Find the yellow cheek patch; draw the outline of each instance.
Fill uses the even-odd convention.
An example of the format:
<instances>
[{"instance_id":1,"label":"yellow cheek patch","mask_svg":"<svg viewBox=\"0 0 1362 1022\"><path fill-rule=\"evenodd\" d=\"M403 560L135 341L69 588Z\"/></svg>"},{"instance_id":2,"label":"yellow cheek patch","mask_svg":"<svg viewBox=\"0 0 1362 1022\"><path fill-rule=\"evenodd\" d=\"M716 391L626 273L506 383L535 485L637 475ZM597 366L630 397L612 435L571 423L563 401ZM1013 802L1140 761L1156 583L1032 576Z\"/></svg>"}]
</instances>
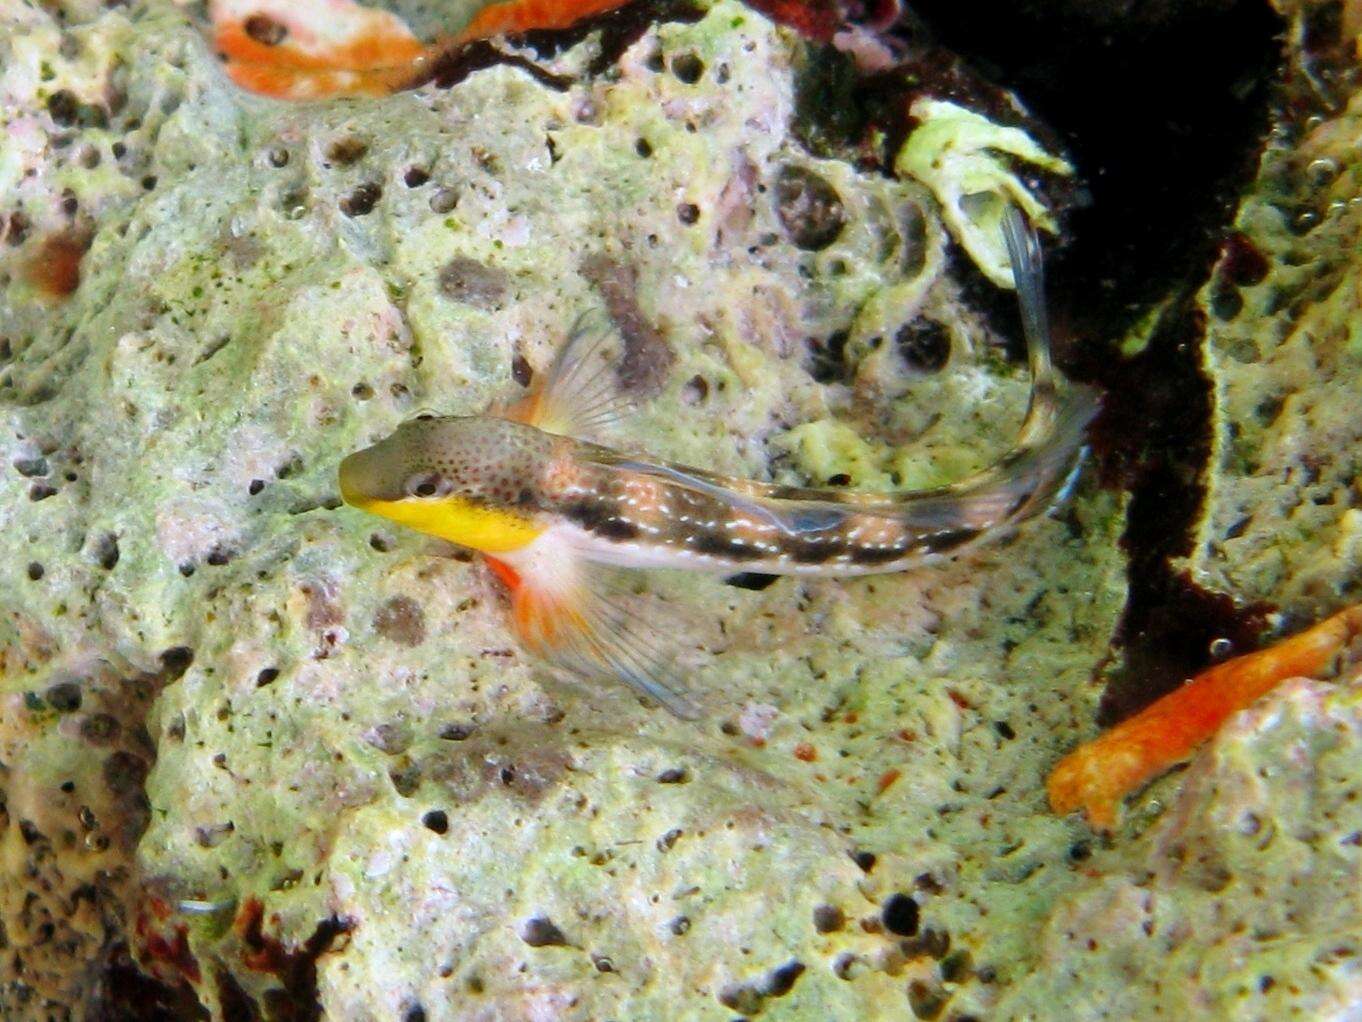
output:
<instances>
[{"instance_id":1,"label":"yellow cheek patch","mask_svg":"<svg viewBox=\"0 0 1362 1022\"><path fill-rule=\"evenodd\" d=\"M461 498L452 497L440 499L382 500L352 500L354 505L364 511L381 516L427 534L434 535L459 545L487 553L502 553L519 549L534 540L543 530L529 519L513 512L479 506Z\"/></svg>"}]
</instances>

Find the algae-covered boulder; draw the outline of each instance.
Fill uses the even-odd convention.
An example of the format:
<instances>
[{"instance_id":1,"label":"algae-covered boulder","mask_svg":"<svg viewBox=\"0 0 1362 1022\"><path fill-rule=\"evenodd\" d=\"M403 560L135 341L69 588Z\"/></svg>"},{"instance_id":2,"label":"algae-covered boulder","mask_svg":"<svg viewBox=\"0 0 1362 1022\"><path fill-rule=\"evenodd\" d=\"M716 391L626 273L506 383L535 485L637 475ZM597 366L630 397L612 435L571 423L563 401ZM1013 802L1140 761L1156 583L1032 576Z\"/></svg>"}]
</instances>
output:
<instances>
[{"instance_id":1,"label":"algae-covered boulder","mask_svg":"<svg viewBox=\"0 0 1362 1022\"><path fill-rule=\"evenodd\" d=\"M640 574L634 601L672 636L704 718L678 722L611 681L558 675L517 647L497 582L469 557L339 505L336 463L422 409L469 415L519 393L544 371L580 312L626 303L675 353L659 394L610 439L620 447L762 480L885 488L930 486L969 473L1006 450L1028 400L1025 368L1005 354L1011 323L983 312L978 291L1008 282L989 228L999 206L960 179L1033 203L1069 165L1028 135L1019 105L970 112L958 90L914 98L904 78L899 134L871 131L869 150L809 123L811 95L856 73L854 60L732 0L673 9L547 41L524 38L421 87L384 97L288 104L243 93L223 72L196 7L146 0L122 8L82 3L0 10L0 775L5 879L0 892L0 1015L389 1019L815 1019L1069 1017L1040 991L1056 978L1056 922L1094 898L1086 827L1046 811L1043 778L1060 754L1089 734L1126 589L1121 496L1086 482L1066 510L967 558L920 572L847 582L784 580L758 591L690 575ZM1157 953L1102 969L1158 970ZM1304 563L1322 556L1302 538L1291 555Z\"/></svg>"}]
</instances>

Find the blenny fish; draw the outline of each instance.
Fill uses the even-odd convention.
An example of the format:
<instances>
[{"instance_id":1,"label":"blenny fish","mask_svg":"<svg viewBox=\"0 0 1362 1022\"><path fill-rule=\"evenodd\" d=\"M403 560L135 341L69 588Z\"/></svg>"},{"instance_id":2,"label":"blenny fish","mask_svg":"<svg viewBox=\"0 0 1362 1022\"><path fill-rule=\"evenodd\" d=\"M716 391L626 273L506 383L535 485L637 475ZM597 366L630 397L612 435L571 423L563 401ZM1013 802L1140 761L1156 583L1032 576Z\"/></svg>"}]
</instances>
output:
<instances>
[{"instance_id":1,"label":"blenny fish","mask_svg":"<svg viewBox=\"0 0 1362 1022\"><path fill-rule=\"evenodd\" d=\"M847 576L899 571L953 555L1003 533L1064 499L1083 456L1085 429L1098 407L1095 391L1066 382L1052 366L1038 239L1015 207L1003 221L1028 349L1032 383L1030 405L1015 446L992 466L949 486L890 495L776 485L663 462L650 462L583 439L619 419L631 403L615 376L618 335L604 316L580 319L540 385L516 404L477 416L419 415L373 446L347 456L339 466L339 485L345 503L480 553L510 592L514 630L529 650L585 675L614 675L684 718L697 715L663 639L612 590L606 566L629 569L680 568L724 574Z\"/></svg>"}]
</instances>

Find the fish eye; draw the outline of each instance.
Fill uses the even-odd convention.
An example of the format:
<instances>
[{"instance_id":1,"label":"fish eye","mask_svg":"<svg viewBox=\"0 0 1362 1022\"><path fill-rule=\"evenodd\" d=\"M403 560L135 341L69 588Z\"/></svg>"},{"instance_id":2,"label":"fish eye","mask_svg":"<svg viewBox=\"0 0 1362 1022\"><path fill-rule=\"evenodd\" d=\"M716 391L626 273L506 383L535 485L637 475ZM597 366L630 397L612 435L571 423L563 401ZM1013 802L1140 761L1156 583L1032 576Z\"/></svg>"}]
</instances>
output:
<instances>
[{"instance_id":1,"label":"fish eye","mask_svg":"<svg viewBox=\"0 0 1362 1022\"><path fill-rule=\"evenodd\" d=\"M404 489L408 496L420 497L424 498L435 496L447 490L444 481L438 474L430 473L420 473L409 478L406 482Z\"/></svg>"}]
</instances>

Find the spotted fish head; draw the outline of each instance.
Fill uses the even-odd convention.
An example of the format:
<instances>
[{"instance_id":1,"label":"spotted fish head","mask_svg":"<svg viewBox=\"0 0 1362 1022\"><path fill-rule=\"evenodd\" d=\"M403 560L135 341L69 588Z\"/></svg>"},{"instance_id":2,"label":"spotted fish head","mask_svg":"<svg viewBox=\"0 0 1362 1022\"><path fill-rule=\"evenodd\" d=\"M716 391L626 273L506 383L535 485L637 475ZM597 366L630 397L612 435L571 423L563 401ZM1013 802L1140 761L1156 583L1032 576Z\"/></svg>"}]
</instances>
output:
<instances>
[{"instance_id":1,"label":"spotted fish head","mask_svg":"<svg viewBox=\"0 0 1362 1022\"><path fill-rule=\"evenodd\" d=\"M532 427L491 417L442 417L422 415L405 423L388 437L343 459L338 470L341 495L347 504L464 546L490 553L506 552L524 546L542 531L535 512L540 500L539 484L551 462L554 438Z\"/></svg>"}]
</instances>

